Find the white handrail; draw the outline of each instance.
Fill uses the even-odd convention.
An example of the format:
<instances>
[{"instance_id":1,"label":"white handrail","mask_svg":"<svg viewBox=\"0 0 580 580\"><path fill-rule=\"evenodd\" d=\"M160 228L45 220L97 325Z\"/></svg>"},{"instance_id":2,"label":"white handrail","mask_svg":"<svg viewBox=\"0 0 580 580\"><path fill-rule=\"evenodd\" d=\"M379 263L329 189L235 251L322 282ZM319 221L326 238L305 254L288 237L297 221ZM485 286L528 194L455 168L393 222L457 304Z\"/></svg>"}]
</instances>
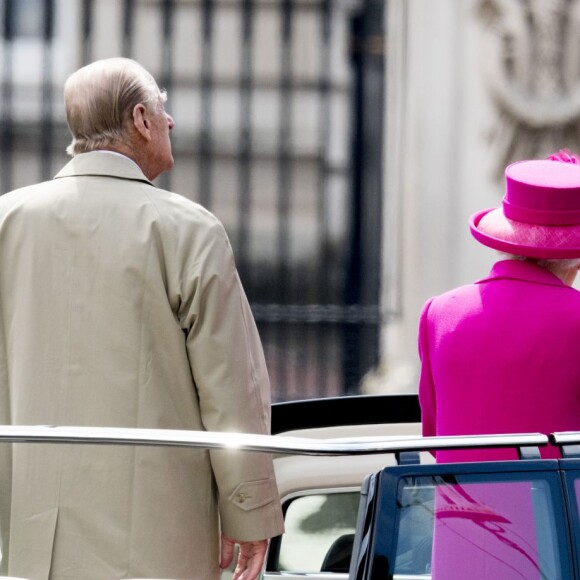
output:
<instances>
[{"instance_id":1,"label":"white handrail","mask_svg":"<svg viewBox=\"0 0 580 580\"><path fill-rule=\"evenodd\" d=\"M576 431L569 431L567 432L555 432L550 435L550 441L555 445L560 445L580 444L580 432Z\"/></svg>"},{"instance_id":2,"label":"white handrail","mask_svg":"<svg viewBox=\"0 0 580 580\"><path fill-rule=\"evenodd\" d=\"M376 437L361 437L324 439L218 432L159 429L146 429L103 427L47 426L22 426L0 425L0 442L35 443L62 443L184 447L264 452L283 454L314 455L353 455L387 453L399 453L409 451L426 451L442 449L489 448L512 447L545 446L549 441L547 436L539 433L433 437L402 436Z\"/></svg>"}]
</instances>

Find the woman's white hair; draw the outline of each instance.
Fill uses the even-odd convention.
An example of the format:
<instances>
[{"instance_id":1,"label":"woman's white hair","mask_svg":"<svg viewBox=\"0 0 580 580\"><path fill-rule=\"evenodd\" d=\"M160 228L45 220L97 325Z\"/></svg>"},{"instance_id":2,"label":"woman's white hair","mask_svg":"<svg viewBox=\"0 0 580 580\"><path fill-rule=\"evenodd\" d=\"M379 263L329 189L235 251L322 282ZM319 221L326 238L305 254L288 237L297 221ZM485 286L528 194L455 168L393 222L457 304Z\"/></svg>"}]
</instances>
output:
<instances>
[{"instance_id":1,"label":"woman's white hair","mask_svg":"<svg viewBox=\"0 0 580 580\"><path fill-rule=\"evenodd\" d=\"M553 273L578 269L580 266L580 258L564 259L539 259L527 257L519 255L502 252L499 253L502 259L508 259L532 262L533 263Z\"/></svg>"},{"instance_id":2,"label":"woman's white hair","mask_svg":"<svg viewBox=\"0 0 580 580\"><path fill-rule=\"evenodd\" d=\"M148 107L153 107L166 100L166 95L159 88L152 75L134 60L119 57L96 61L76 71L67 79L64 89L65 106L68 125L73 137L71 144L67 147L67 152L72 156L80 153L107 148L117 141L124 140L127 136L127 121L132 118L134 106L141 103Z\"/></svg>"}]
</instances>

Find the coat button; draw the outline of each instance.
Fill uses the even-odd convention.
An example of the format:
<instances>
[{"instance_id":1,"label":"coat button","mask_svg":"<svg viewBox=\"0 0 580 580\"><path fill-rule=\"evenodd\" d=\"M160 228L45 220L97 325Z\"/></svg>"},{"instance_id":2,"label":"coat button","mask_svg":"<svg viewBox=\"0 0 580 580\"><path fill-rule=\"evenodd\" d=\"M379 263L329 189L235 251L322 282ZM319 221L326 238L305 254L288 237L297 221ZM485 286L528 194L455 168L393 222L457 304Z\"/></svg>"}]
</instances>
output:
<instances>
[{"instance_id":1,"label":"coat button","mask_svg":"<svg viewBox=\"0 0 580 580\"><path fill-rule=\"evenodd\" d=\"M247 497L245 493L238 493L237 498L238 503L244 503Z\"/></svg>"}]
</instances>

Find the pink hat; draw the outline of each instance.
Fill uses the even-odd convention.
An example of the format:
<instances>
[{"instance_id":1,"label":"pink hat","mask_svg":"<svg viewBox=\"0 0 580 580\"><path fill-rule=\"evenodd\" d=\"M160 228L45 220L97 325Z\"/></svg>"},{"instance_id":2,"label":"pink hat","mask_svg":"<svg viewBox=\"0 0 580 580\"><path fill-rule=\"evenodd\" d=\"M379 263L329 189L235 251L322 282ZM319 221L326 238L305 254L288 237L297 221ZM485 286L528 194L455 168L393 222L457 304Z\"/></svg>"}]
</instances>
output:
<instances>
[{"instance_id":1,"label":"pink hat","mask_svg":"<svg viewBox=\"0 0 580 580\"><path fill-rule=\"evenodd\" d=\"M545 160L520 161L509 165L505 170L506 190L501 207L478 212L470 218L471 233L480 243L500 251L523 256L544 259L580 258L580 158L565 149Z\"/></svg>"}]
</instances>

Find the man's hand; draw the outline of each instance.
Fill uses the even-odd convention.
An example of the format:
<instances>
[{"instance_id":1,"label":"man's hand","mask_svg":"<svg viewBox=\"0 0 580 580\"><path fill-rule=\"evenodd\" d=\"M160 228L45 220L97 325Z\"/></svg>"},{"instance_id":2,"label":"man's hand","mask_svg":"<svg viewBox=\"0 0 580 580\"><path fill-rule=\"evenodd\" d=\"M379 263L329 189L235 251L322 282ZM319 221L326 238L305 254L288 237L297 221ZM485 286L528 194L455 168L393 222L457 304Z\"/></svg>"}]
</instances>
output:
<instances>
[{"instance_id":1,"label":"man's hand","mask_svg":"<svg viewBox=\"0 0 580 580\"><path fill-rule=\"evenodd\" d=\"M221 550L220 567L223 569L228 567L233 560L235 544L239 545L238 561L233 575L232 580L256 580L262 570L263 565L268 544L268 539L250 542L246 542L234 540L222 535L221 542Z\"/></svg>"}]
</instances>

